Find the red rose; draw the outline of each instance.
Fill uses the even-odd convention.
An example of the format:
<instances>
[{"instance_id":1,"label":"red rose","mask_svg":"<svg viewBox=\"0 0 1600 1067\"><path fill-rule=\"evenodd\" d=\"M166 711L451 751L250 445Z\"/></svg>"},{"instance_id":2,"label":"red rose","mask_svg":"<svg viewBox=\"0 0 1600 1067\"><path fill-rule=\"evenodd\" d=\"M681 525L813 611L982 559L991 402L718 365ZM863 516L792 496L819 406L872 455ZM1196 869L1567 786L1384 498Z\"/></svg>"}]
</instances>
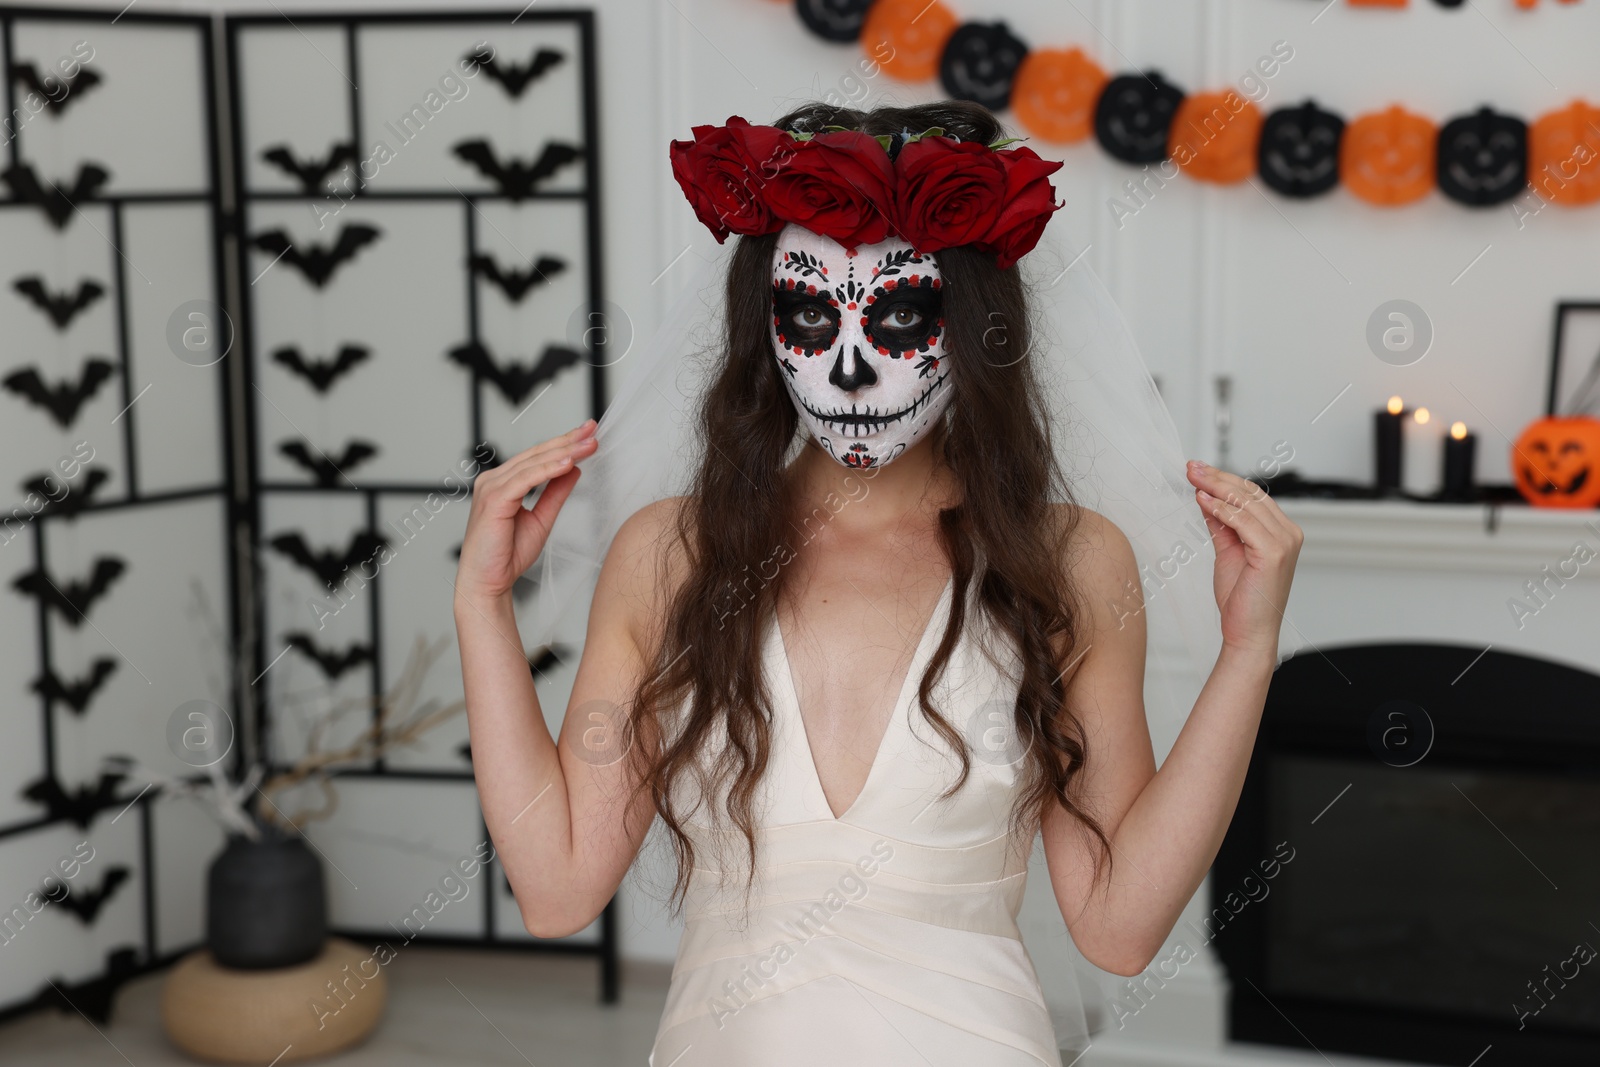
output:
<instances>
[{"instance_id":1,"label":"red rose","mask_svg":"<svg viewBox=\"0 0 1600 1067\"><path fill-rule=\"evenodd\" d=\"M977 242L988 234L1002 211L1008 172L996 153L977 142L959 142L943 136L930 136L906 143L894 161L898 184L895 205L895 230L921 253Z\"/></svg>"},{"instance_id":2,"label":"red rose","mask_svg":"<svg viewBox=\"0 0 1600 1067\"><path fill-rule=\"evenodd\" d=\"M770 233L781 227L764 202L763 187L780 168L791 135L770 126L753 126L740 117L731 116L723 127L693 126L693 142L673 140L669 149L672 172L700 220L722 244L730 232L749 235Z\"/></svg>"},{"instance_id":3,"label":"red rose","mask_svg":"<svg viewBox=\"0 0 1600 1067\"><path fill-rule=\"evenodd\" d=\"M1055 202L1055 191L1047 177L1063 166L1061 162L1043 160L1029 148L1021 147L994 152L1005 168L1006 181L1000 214L986 235L975 244L979 249L995 253L997 268L1006 269L1035 246L1051 214L1062 205Z\"/></svg>"},{"instance_id":4,"label":"red rose","mask_svg":"<svg viewBox=\"0 0 1600 1067\"><path fill-rule=\"evenodd\" d=\"M878 140L858 131L832 131L793 144L795 151L765 188L766 203L775 216L832 239L850 249L884 240L890 233L888 213L894 200L895 170Z\"/></svg>"}]
</instances>

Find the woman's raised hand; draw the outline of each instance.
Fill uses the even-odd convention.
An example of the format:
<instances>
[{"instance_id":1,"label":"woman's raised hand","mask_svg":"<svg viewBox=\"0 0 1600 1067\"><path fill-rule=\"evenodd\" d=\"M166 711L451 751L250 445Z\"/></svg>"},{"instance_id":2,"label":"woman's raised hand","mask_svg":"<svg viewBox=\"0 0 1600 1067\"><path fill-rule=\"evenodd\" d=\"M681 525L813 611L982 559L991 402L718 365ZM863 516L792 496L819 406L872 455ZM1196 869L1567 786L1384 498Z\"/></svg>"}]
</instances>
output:
<instances>
[{"instance_id":1,"label":"woman's raised hand","mask_svg":"<svg viewBox=\"0 0 1600 1067\"><path fill-rule=\"evenodd\" d=\"M460 553L455 595L476 604L508 596L514 583L533 563L545 545L558 512L581 476L576 462L593 454L598 445L593 418L567 433L530 448L475 478L467 527ZM522 500L539 485L549 483L532 508L523 507Z\"/></svg>"},{"instance_id":2,"label":"woman's raised hand","mask_svg":"<svg viewBox=\"0 0 1600 1067\"><path fill-rule=\"evenodd\" d=\"M1187 473L1212 536L1216 554L1214 589L1219 608L1225 646L1276 656L1280 630L1303 534L1262 488L1244 478L1191 460Z\"/></svg>"}]
</instances>

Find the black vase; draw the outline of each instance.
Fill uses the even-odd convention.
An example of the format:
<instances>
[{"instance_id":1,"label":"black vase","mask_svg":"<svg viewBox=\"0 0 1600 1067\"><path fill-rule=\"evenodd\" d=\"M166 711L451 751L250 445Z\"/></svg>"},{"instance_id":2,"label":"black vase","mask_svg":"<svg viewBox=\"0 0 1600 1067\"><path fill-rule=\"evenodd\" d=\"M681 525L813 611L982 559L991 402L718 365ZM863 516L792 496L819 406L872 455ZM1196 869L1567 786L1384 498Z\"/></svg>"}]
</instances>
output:
<instances>
[{"instance_id":1,"label":"black vase","mask_svg":"<svg viewBox=\"0 0 1600 1067\"><path fill-rule=\"evenodd\" d=\"M257 841L231 834L223 852L211 864L208 876L207 911L207 943L214 957L221 966L240 969L261 969L291 966L311 960L320 952L327 935L326 899L322 868L317 857L299 836L266 835Z\"/></svg>"}]
</instances>

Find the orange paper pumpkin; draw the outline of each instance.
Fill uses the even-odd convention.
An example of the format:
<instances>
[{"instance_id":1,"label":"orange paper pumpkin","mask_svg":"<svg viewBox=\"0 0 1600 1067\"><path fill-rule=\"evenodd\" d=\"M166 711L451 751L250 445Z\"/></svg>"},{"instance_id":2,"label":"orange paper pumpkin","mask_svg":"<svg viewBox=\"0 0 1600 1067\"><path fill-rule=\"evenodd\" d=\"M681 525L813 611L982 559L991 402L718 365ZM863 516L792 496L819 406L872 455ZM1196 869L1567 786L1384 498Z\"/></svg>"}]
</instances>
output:
<instances>
[{"instance_id":1,"label":"orange paper pumpkin","mask_svg":"<svg viewBox=\"0 0 1600 1067\"><path fill-rule=\"evenodd\" d=\"M1516 486L1525 498L1535 506L1558 508L1593 508L1600 504L1600 420L1587 416L1548 416L1536 420L1523 431L1513 446L1511 465Z\"/></svg>"},{"instance_id":2,"label":"orange paper pumpkin","mask_svg":"<svg viewBox=\"0 0 1600 1067\"><path fill-rule=\"evenodd\" d=\"M1580 100L1574 100L1569 107L1545 114L1530 125L1528 132L1528 163L1529 179L1538 194L1549 201L1568 206L1582 205L1600 199L1600 108L1593 107Z\"/></svg>"},{"instance_id":3,"label":"orange paper pumpkin","mask_svg":"<svg viewBox=\"0 0 1600 1067\"><path fill-rule=\"evenodd\" d=\"M1347 126L1342 143L1340 169L1341 179L1351 193L1371 203L1383 206L1394 206L1412 202L1427 194L1434 182L1437 129L1430 120L1395 106L1383 111L1360 116Z\"/></svg>"},{"instance_id":4,"label":"orange paper pumpkin","mask_svg":"<svg viewBox=\"0 0 1600 1067\"><path fill-rule=\"evenodd\" d=\"M1218 183L1240 182L1255 172L1260 134L1263 118L1257 107L1233 90L1197 93L1184 99L1174 119L1168 143L1169 155L1188 176L1199 180Z\"/></svg>"},{"instance_id":5,"label":"orange paper pumpkin","mask_svg":"<svg viewBox=\"0 0 1600 1067\"><path fill-rule=\"evenodd\" d=\"M937 75L945 45L960 23L960 19L939 0L877 0L868 10L859 40L864 51L894 78L910 81L928 80Z\"/></svg>"},{"instance_id":6,"label":"orange paper pumpkin","mask_svg":"<svg viewBox=\"0 0 1600 1067\"><path fill-rule=\"evenodd\" d=\"M1092 134L1094 113L1099 96L1109 75L1077 48L1067 49L1041 49L1031 52L1020 66L1012 89L1011 106L1021 124L1036 135L1050 141L1069 143L1082 140Z\"/></svg>"}]
</instances>

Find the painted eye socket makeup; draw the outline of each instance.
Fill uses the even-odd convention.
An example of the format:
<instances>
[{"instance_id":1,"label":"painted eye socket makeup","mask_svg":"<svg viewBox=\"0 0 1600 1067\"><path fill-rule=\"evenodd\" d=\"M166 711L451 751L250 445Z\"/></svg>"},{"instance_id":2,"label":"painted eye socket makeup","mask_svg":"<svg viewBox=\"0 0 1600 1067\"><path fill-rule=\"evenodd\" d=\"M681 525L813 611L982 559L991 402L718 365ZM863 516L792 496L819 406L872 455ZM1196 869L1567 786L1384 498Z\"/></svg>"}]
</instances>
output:
<instances>
[{"instance_id":1,"label":"painted eye socket makeup","mask_svg":"<svg viewBox=\"0 0 1600 1067\"><path fill-rule=\"evenodd\" d=\"M817 352L830 347L837 338L840 327L840 313L835 303L826 296L780 284L774 286L773 305L773 317L779 343L787 347L798 347L807 352Z\"/></svg>"},{"instance_id":2,"label":"painted eye socket makeup","mask_svg":"<svg viewBox=\"0 0 1600 1067\"><path fill-rule=\"evenodd\" d=\"M867 338L882 354L902 355L915 351L925 351L942 330L942 297L940 289L929 286L914 287L903 284L886 293L876 292L861 323Z\"/></svg>"}]
</instances>

